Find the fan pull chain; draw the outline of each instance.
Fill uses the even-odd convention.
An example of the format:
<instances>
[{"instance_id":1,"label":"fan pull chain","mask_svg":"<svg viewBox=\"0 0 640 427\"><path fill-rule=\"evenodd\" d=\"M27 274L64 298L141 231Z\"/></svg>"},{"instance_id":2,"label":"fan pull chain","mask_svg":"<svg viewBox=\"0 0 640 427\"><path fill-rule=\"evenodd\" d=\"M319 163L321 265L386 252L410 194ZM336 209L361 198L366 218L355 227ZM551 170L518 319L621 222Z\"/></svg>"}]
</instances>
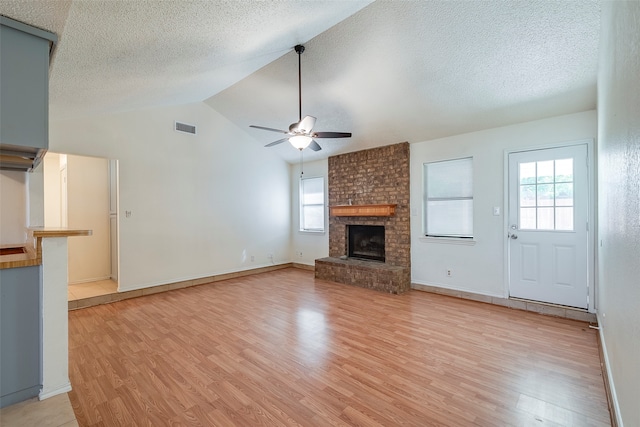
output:
<instances>
[{"instance_id":1,"label":"fan pull chain","mask_svg":"<svg viewBox=\"0 0 640 427\"><path fill-rule=\"evenodd\" d=\"M301 167L300 178L304 177L303 176L303 151L304 150L300 149L300 169Z\"/></svg>"}]
</instances>

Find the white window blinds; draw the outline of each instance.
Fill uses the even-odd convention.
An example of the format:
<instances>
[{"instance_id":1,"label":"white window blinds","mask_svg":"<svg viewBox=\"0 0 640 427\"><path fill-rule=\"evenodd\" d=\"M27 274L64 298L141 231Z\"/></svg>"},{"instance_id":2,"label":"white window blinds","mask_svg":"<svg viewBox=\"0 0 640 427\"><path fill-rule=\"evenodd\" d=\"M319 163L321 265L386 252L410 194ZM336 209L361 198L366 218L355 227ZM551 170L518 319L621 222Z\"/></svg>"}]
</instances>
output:
<instances>
[{"instance_id":1,"label":"white window blinds","mask_svg":"<svg viewBox=\"0 0 640 427\"><path fill-rule=\"evenodd\" d=\"M324 193L324 177L306 178L300 180L300 231L324 231L325 198Z\"/></svg>"},{"instance_id":2,"label":"white window blinds","mask_svg":"<svg viewBox=\"0 0 640 427\"><path fill-rule=\"evenodd\" d=\"M425 191L424 198L424 227L426 236L469 238L473 237L473 169L472 158L451 160L424 164L424 187Z\"/></svg>"}]
</instances>

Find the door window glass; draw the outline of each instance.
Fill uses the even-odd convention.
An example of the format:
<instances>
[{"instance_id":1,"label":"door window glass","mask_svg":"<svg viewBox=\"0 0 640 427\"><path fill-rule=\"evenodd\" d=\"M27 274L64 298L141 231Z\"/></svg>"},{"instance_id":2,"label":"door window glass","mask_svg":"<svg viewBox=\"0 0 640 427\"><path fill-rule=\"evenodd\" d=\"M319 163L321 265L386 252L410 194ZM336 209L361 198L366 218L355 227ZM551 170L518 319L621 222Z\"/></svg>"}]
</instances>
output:
<instances>
[{"instance_id":1,"label":"door window glass","mask_svg":"<svg viewBox=\"0 0 640 427\"><path fill-rule=\"evenodd\" d=\"M519 219L520 229L539 230L555 230L572 231L574 226L573 159L567 159L520 163L519 168Z\"/></svg>"}]
</instances>

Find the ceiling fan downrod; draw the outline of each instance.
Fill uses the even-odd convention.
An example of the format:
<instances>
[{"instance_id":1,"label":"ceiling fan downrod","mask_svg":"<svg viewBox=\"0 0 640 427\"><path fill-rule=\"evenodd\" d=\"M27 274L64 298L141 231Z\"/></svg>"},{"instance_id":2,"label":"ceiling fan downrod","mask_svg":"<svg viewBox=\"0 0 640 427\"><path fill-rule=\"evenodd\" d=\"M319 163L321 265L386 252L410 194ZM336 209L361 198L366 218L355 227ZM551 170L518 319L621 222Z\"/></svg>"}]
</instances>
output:
<instances>
[{"instance_id":1,"label":"ceiling fan downrod","mask_svg":"<svg viewBox=\"0 0 640 427\"><path fill-rule=\"evenodd\" d=\"M298 124L302 119L302 107L301 84L301 54L304 52L305 48L303 45L297 45L293 48L298 55L298 78L299 100L299 119Z\"/></svg>"}]
</instances>

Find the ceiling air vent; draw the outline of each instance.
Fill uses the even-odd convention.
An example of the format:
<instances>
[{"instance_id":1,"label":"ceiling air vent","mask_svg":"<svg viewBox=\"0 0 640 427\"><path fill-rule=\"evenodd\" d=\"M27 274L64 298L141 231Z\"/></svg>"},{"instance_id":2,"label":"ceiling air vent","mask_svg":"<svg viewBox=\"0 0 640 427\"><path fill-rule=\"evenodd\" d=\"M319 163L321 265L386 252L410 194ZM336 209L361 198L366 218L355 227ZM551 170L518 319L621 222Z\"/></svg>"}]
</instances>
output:
<instances>
[{"instance_id":1,"label":"ceiling air vent","mask_svg":"<svg viewBox=\"0 0 640 427\"><path fill-rule=\"evenodd\" d=\"M175 131L187 133L195 135L196 133L196 126L175 121Z\"/></svg>"}]
</instances>

